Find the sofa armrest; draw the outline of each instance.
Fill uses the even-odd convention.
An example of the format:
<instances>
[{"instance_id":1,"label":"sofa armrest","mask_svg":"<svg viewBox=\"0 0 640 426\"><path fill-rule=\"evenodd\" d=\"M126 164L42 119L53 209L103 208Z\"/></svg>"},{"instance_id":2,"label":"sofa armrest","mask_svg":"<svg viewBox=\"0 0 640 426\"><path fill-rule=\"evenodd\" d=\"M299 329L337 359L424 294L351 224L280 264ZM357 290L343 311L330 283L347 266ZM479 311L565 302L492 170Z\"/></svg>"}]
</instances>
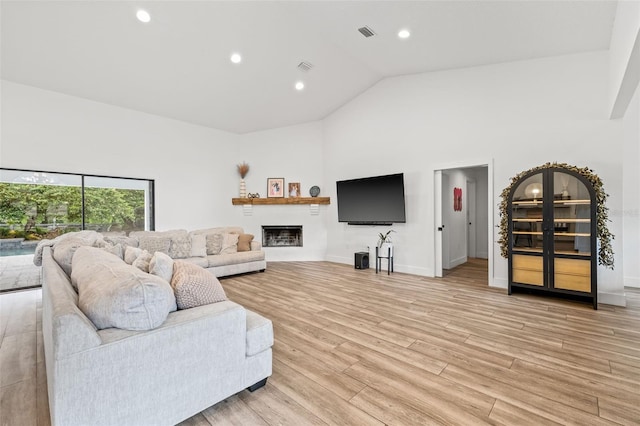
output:
<instances>
[{"instance_id":1,"label":"sofa armrest","mask_svg":"<svg viewBox=\"0 0 640 426\"><path fill-rule=\"evenodd\" d=\"M256 241L255 239L251 241L251 251L258 251L262 250L262 245L260 241Z\"/></svg>"},{"instance_id":2,"label":"sofa armrest","mask_svg":"<svg viewBox=\"0 0 640 426\"><path fill-rule=\"evenodd\" d=\"M99 330L104 344L58 360L55 366L55 379L48 383L53 424L90 424L98 426L121 424L150 424L167 425L179 423L187 417L251 385L244 378L248 367L246 357L246 310L234 302L226 301L171 313L165 323L155 329L146 331L134 331L110 329Z\"/></svg>"}]
</instances>

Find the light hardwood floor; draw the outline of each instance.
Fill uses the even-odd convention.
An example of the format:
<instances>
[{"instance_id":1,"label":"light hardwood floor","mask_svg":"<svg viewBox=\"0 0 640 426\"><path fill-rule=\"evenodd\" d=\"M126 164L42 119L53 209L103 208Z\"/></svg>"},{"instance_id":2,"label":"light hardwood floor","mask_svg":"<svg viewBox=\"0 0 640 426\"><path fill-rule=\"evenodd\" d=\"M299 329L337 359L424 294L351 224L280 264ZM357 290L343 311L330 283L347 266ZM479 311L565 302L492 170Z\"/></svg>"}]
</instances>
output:
<instances>
[{"instance_id":1,"label":"light hardwood floor","mask_svg":"<svg viewBox=\"0 0 640 426\"><path fill-rule=\"evenodd\" d=\"M473 260L447 273L441 280L396 273L389 276L329 262L294 262L270 263L266 272L228 278L221 280L229 298L273 320L275 334L273 374L265 387L253 393L243 391L185 421L182 425L278 425L335 424L339 425L494 424L518 425L573 424L640 424L640 291L627 289L628 308L600 305L597 312L588 304L524 295L507 296L505 291L486 287L486 261ZM39 316L41 303L39 290L0 295L0 424L5 425L48 425L47 402Z\"/></svg>"}]
</instances>

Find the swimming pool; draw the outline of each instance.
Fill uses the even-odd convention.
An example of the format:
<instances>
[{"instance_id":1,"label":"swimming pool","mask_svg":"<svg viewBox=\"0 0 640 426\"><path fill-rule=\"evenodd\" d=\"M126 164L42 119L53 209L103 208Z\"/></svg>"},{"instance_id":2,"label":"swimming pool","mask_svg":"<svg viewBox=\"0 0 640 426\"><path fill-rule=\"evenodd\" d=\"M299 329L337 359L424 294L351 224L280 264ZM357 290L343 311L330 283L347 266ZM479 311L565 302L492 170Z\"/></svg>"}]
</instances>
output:
<instances>
[{"instance_id":1,"label":"swimming pool","mask_svg":"<svg viewBox=\"0 0 640 426\"><path fill-rule=\"evenodd\" d=\"M35 252L35 246L28 246L26 247L12 248L8 249L4 249L0 250L0 257L7 256L25 255L34 254Z\"/></svg>"}]
</instances>

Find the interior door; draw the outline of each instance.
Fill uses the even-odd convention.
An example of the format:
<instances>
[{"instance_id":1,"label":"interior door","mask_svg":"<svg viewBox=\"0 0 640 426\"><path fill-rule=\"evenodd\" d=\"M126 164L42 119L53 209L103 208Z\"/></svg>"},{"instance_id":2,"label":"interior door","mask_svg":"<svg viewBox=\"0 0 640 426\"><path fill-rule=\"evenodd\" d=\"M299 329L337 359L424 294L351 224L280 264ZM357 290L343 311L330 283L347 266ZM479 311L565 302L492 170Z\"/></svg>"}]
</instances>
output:
<instances>
[{"instance_id":1,"label":"interior door","mask_svg":"<svg viewBox=\"0 0 640 426\"><path fill-rule=\"evenodd\" d=\"M436 170L434 176L434 203L435 227L436 225L435 234L435 258L434 273L435 277L443 277L442 260L443 251L442 242L442 231L443 227L442 218L442 170Z\"/></svg>"},{"instance_id":2,"label":"interior door","mask_svg":"<svg viewBox=\"0 0 640 426\"><path fill-rule=\"evenodd\" d=\"M476 212L476 182L472 180L467 180L467 199L466 203L467 209L467 254L469 258L477 258L477 246L476 237L477 233Z\"/></svg>"}]
</instances>

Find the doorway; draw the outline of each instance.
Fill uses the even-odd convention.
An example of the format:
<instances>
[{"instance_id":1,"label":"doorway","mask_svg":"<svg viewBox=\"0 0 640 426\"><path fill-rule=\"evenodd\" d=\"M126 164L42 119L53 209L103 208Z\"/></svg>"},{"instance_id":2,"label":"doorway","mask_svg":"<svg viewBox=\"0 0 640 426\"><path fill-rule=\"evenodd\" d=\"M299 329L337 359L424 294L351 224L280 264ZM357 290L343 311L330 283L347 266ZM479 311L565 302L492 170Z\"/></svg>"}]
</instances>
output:
<instances>
[{"instance_id":1,"label":"doorway","mask_svg":"<svg viewBox=\"0 0 640 426\"><path fill-rule=\"evenodd\" d=\"M471 259L480 259L480 263L474 260L474 264L487 265L486 276L490 286L493 282L493 251L491 247L493 240L493 209L488 201L493 199L492 161L454 164L434 169L434 220L435 237L434 276L443 277L445 271L467 263Z\"/></svg>"}]
</instances>

